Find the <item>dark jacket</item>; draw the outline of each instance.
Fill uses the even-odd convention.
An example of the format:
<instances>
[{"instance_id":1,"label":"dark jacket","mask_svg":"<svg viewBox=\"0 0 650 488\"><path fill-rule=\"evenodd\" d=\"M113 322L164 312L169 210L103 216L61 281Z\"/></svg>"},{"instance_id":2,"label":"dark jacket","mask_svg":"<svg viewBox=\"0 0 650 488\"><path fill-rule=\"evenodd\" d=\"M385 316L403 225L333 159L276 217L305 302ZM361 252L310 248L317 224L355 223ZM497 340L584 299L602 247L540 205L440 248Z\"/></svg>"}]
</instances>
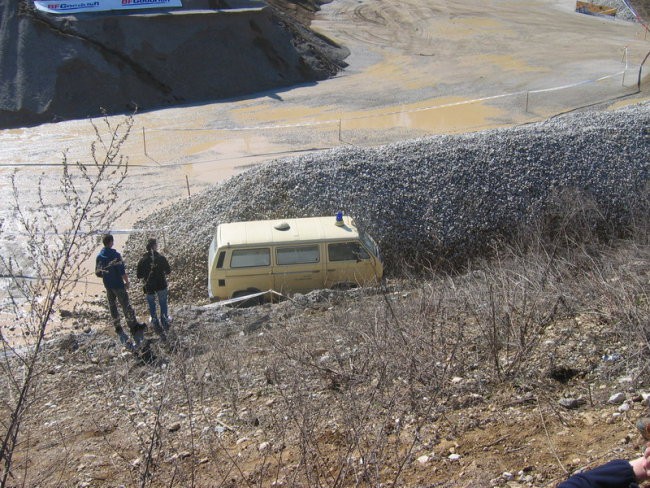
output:
<instances>
[{"instance_id":1,"label":"dark jacket","mask_svg":"<svg viewBox=\"0 0 650 488\"><path fill-rule=\"evenodd\" d=\"M125 267L119 252L111 248L104 247L97 256L96 263L95 273L98 277L102 277L103 281L105 287L111 289L117 289L125 287L122 276L126 274Z\"/></svg>"},{"instance_id":2,"label":"dark jacket","mask_svg":"<svg viewBox=\"0 0 650 488\"><path fill-rule=\"evenodd\" d=\"M166 258L157 252L146 252L139 261L137 265L137 278L144 280L144 290L145 294L152 294L156 292L167 288L166 275L172 271Z\"/></svg>"},{"instance_id":3,"label":"dark jacket","mask_svg":"<svg viewBox=\"0 0 650 488\"><path fill-rule=\"evenodd\" d=\"M556 488L637 488L638 484L636 482L633 469L628 461L620 460L615 460L588 471L571 476L568 480L559 484Z\"/></svg>"}]
</instances>

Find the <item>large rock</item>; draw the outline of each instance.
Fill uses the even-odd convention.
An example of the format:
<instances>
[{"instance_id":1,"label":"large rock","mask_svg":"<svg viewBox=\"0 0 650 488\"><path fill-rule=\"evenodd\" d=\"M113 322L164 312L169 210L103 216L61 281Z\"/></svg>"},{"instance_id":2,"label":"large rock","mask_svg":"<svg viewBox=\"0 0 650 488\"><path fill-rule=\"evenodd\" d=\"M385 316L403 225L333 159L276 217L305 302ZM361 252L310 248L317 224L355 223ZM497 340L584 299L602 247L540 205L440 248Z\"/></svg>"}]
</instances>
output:
<instances>
[{"instance_id":1,"label":"large rock","mask_svg":"<svg viewBox=\"0 0 650 488\"><path fill-rule=\"evenodd\" d=\"M35 124L50 121L99 115L103 109L110 113L128 112L137 107L145 110L169 105L221 99L328 77L341 68L347 51L328 43L299 24L291 24L284 16L281 22L272 7L252 11L208 10L215 2L211 0L185 0L183 9L174 11L142 10L135 12L109 12L60 16L35 11L30 0L0 0L0 128Z\"/></svg>"}]
</instances>

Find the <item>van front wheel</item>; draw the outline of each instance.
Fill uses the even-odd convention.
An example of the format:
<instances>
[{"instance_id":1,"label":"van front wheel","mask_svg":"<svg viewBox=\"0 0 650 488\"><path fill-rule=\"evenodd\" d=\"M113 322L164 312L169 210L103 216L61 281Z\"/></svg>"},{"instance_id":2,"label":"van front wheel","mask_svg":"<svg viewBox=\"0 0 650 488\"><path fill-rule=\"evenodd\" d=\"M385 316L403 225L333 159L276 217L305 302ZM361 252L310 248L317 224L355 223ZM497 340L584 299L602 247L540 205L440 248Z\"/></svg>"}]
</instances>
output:
<instances>
[{"instance_id":1,"label":"van front wheel","mask_svg":"<svg viewBox=\"0 0 650 488\"><path fill-rule=\"evenodd\" d=\"M240 307L244 308L263 304L265 300L263 295L253 297L247 300L244 300L235 304L236 307ZM249 295L253 294L260 293L261 290L250 288L246 290L241 290L233 293L232 298L240 298Z\"/></svg>"}]
</instances>

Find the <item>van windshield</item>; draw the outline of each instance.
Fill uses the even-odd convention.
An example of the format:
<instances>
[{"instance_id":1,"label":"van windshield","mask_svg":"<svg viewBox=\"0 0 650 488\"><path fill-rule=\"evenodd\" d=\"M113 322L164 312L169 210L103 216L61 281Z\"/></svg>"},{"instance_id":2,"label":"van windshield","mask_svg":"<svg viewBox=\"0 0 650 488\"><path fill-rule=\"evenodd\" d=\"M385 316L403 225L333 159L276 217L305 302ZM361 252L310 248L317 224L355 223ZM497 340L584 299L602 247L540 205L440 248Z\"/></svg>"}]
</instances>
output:
<instances>
[{"instance_id":1,"label":"van windshield","mask_svg":"<svg viewBox=\"0 0 650 488\"><path fill-rule=\"evenodd\" d=\"M374 256L378 258L380 257L379 253L379 249L377 245L374 240L374 239L364 232L359 233L360 238L364 245Z\"/></svg>"}]
</instances>

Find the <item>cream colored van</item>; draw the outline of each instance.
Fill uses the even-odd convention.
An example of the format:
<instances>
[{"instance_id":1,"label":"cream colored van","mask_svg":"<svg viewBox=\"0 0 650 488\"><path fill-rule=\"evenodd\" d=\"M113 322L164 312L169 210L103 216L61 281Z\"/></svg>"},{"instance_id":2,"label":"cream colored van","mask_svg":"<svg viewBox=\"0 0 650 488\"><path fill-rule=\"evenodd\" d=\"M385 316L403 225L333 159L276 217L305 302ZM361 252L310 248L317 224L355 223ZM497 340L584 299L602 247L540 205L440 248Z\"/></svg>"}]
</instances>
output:
<instances>
[{"instance_id":1,"label":"cream colored van","mask_svg":"<svg viewBox=\"0 0 650 488\"><path fill-rule=\"evenodd\" d=\"M352 219L339 213L337 216L225 223L218 226L209 250L208 269L208 289L210 298L222 300L239 297L272 289L281 293L306 292L314 289L348 287L378 283L383 275L383 266L377 245L371 237L356 228Z\"/></svg>"}]
</instances>

